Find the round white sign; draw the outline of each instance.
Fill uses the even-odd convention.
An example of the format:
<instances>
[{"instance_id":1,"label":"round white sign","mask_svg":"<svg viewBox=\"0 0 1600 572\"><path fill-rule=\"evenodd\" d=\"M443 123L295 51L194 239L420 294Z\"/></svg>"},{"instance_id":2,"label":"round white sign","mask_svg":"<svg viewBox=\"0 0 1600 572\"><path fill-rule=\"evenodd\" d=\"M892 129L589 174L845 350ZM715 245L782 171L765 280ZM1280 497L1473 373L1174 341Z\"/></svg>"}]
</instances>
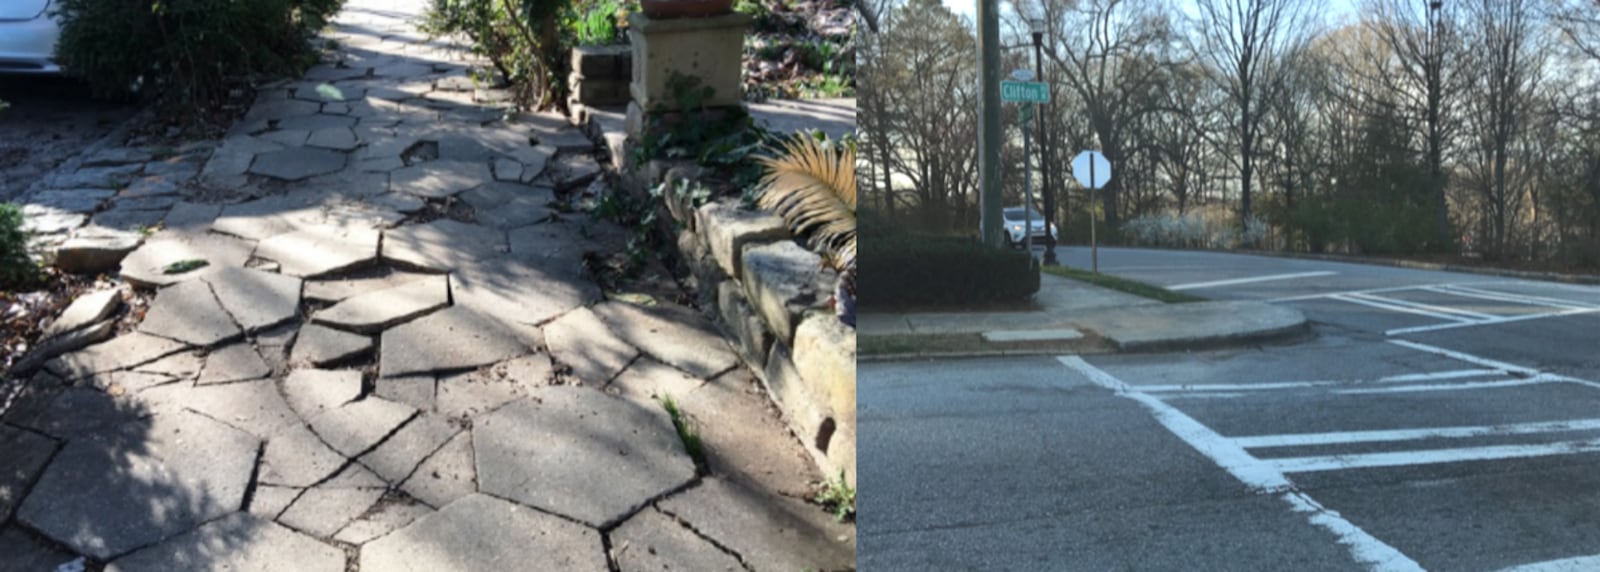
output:
<instances>
[{"instance_id":1,"label":"round white sign","mask_svg":"<svg viewBox=\"0 0 1600 572\"><path fill-rule=\"evenodd\" d=\"M1033 80L1035 76L1033 71L1024 68L1014 69L1010 76L1017 81L1028 82Z\"/></svg>"}]
</instances>

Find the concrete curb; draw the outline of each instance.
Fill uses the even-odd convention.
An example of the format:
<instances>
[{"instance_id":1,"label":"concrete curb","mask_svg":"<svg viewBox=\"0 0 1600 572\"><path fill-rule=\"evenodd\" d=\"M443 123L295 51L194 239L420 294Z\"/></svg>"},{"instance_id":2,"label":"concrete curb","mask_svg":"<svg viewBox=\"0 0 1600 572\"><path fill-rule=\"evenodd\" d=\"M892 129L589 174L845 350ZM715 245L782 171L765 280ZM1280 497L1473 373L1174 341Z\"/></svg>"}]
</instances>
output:
<instances>
[{"instance_id":1,"label":"concrete curb","mask_svg":"<svg viewBox=\"0 0 1600 572\"><path fill-rule=\"evenodd\" d=\"M1092 325L1099 313L1127 311L1124 307L1088 313L1078 324L1082 329L1096 333L1111 347L1108 351L1072 351L1056 349L1000 349L976 351L899 353L895 354L858 355L858 361L899 361L921 359L958 359L965 358L1112 353L1139 353L1197 351L1303 341L1313 335L1310 323L1300 312L1272 305L1272 311L1291 316L1255 329L1234 327L1232 331L1214 334L1166 337L1156 336L1140 336L1136 333L1121 335L1110 330L1127 327L1107 323L1101 329ZM1136 308L1147 311L1165 307L1181 311L1184 305L1160 305ZM1232 307L1240 304L1219 302L1218 306L1226 305ZM917 337L897 333L898 337Z\"/></svg>"}]
</instances>

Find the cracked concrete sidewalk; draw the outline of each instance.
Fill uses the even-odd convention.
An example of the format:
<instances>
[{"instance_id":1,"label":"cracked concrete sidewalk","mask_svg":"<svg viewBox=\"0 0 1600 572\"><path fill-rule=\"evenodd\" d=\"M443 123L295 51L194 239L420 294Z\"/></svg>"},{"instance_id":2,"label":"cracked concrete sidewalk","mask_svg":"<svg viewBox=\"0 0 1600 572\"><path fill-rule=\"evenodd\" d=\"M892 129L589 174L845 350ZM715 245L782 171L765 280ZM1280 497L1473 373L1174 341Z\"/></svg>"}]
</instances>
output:
<instances>
[{"instance_id":1,"label":"cracked concrete sidewalk","mask_svg":"<svg viewBox=\"0 0 1600 572\"><path fill-rule=\"evenodd\" d=\"M829 570L855 567L855 529L805 500L822 478L729 345L700 313L665 300L649 306L609 299L584 271L585 253L620 250L626 230L549 206L563 193L580 192L601 174L592 142L557 115L503 116L504 92L472 85L465 48L446 40L429 40L412 26L423 4L351 0L326 35L339 44L334 62L317 65L299 82L262 90L252 108L203 162L186 155L185 166L209 188L239 190L226 205L168 184L143 203L123 190L84 189L95 201L136 202L166 227L137 245L120 263L122 290L80 297L54 327L64 336L101 341L46 362L0 426L0 568L47 569L81 557L108 570L477 570L523 566L567 570ZM704 442L704 459L689 456L659 398L672 396ZM112 323L131 286L156 292L147 309ZM118 233L84 214L67 225L90 237ZM126 152L128 162L96 165L147 165L151 157Z\"/></svg>"}]
</instances>

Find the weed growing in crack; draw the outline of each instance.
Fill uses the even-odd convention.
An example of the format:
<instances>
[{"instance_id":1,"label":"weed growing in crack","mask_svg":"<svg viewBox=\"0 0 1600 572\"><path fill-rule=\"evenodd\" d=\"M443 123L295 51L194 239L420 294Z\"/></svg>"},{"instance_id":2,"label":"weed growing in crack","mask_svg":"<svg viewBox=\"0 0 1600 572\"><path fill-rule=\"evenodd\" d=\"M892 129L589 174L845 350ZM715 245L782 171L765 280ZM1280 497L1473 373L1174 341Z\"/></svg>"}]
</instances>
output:
<instances>
[{"instance_id":1,"label":"weed growing in crack","mask_svg":"<svg viewBox=\"0 0 1600 572\"><path fill-rule=\"evenodd\" d=\"M698 466L705 463L703 444L699 435L679 408L675 400L670 396L662 396L657 399L667 412L687 452Z\"/></svg>"},{"instance_id":2,"label":"weed growing in crack","mask_svg":"<svg viewBox=\"0 0 1600 572\"><path fill-rule=\"evenodd\" d=\"M824 483L820 492L815 496L813 500L829 509L838 521L853 520L855 513L855 489L848 484L844 470L842 468L837 478Z\"/></svg>"}]
</instances>

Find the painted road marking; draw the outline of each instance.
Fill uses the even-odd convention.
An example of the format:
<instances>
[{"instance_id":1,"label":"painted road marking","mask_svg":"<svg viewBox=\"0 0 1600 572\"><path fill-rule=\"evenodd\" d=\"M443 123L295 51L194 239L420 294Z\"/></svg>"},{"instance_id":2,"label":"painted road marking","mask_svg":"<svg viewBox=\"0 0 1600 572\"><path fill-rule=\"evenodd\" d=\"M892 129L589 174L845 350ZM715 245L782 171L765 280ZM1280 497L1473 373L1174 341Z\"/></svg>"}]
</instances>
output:
<instances>
[{"instance_id":1,"label":"painted road marking","mask_svg":"<svg viewBox=\"0 0 1600 572\"><path fill-rule=\"evenodd\" d=\"M1334 271L1314 271L1307 272L1272 275L1254 277L1184 284L1165 287L1169 290L1186 290L1262 282L1325 276L1338 274Z\"/></svg>"},{"instance_id":2,"label":"painted road marking","mask_svg":"<svg viewBox=\"0 0 1600 572\"><path fill-rule=\"evenodd\" d=\"M1285 473L1316 472L1338 470L1406 466L1459 462L1498 460L1600 452L1600 439L1592 439L1539 444L1490 446L1425 450L1413 450L1375 453L1269 459L1265 461L1274 468Z\"/></svg>"},{"instance_id":3,"label":"painted road marking","mask_svg":"<svg viewBox=\"0 0 1600 572\"><path fill-rule=\"evenodd\" d=\"M1463 426L1417 429L1382 430L1249 436L1233 438L1234 442L1247 449L1301 446L1332 445L1406 441L1439 438L1466 438L1596 430L1600 430L1600 418L1539 422L1484 426Z\"/></svg>"},{"instance_id":4,"label":"painted road marking","mask_svg":"<svg viewBox=\"0 0 1600 572\"><path fill-rule=\"evenodd\" d=\"M1058 359L1062 364L1123 397L1137 401L1146 407L1159 423L1200 453L1206 456L1247 486L1260 492L1274 494L1289 504L1296 512L1309 514L1307 521L1334 534L1350 551L1353 558L1375 570L1388 571L1421 571L1421 565L1348 521L1335 511L1327 509L1305 494L1294 489L1294 485L1283 472L1249 454L1243 448L1178 410L1149 394L1131 390L1127 384L1076 356L1065 356Z\"/></svg>"},{"instance_id":5,"label":"painted road marking","mask_svg":"<svg viewBox=\"0 0 1600 572\"><path fill-rule=\"evenodd\" d=\"M1468 369L1428 373L1406 374L1381 377L1374 380L1353 380L1339 381L1329 380L1278 382L1247 384L1190 384L1142 385L1132 386L1140 391L1152 393L1190 392L1205 393L1223 391L1244 391L1298 389L1371 383L1399 383L1502 375L1508 373L1500 369Z\"/></svg>"},{"instance_id":6,"label":"painted road marking","mask_svg":"<svg viewBox=\"0 0 1600 572\"><path fill-rule=\"evenodd\" d=\"M1380 303L1401 306L1427 311L1450 315L1457 315L1474 320L1492 320L1500 316L1450 307L1427 304L1396 298L1378 296L1367 294L1359 294L1350 296Z\"/></svg>"},{"instance_id":7,"label":"painted road marking","mask_svg":"<svg viewBox=\"0 0 1600 572\"><path fill-rule=\"evenodd\" d=\"M1385 332L1385 336L1391 336L1467 327L1494 325L1540 319L1587 314L1600 313L1600 308L1583 308L1565 311L1496 318L1491 320L1461 323L1454 323L1412 327L1389 330Z\"/></svg>"},{"instance_id":8,"label":"painted road marking","mask_svg":"<svg viewBox=\"0 0 1600 572\"><path fill-rule=\"evenodd\" d=\"M1559 382L1560 380L1554 376L1536 376L1531 378L1481 382L1472 382L1449 384L1408 385L1387 387L1338 390L1332 393L1348 395L1420 392L1454 391L1490 389Z\"/></svg>"},{"instance_id":9,"label":"painted road marking","mask_svg":"<svg viewBox=\"0 0 1600 572\"><path fill-rule=\"evenodd\" d=\"M1537 370L1477 356L1457 351L1405 340L1387 340L1389 343L1466 362L1497 369L1510 373L1521 373L1529 375L1535 375L1540 374Z\"/></svg>"},{"instance_id":10,"label":"painted road marking","mask_svg":"<svg viewBox=\"0 0 1600 572\"><path fill-rule=\"evenodd\" d=\"M1508 294L1458 286L1445 286L1433 287L1429 286L1421 289L1428 291L1450 295L1494 301L1511 302L1527 305L1548 307L1564 309L1577 309L1590 306L1580 306L1570 302L1559 302L1552 299L1528 296Z\"/></svg>"},{"instance_id":11,"label":"painted road marking","mask_svg":"<svg viewBox=\"0 0 1600 572\"><path fill-rule=\"evenodd\" d=\"M1441 313L1420 309L1384 303L1369 299L1357 298L1358 295L1332 295L1331 299L1368 306L1391 311L1419 315L1452 321L1465 324L1475 323L1472 319L1454 315Z\"/></svg>"},{"instance_id":12,"label":"painted road marking","mask_svg":"<svg viewBox=\"0 0 1600 572\"><path fill-rule=\"evenodd\" d=\"M1541 562L1531 563L1503 569L1498 572L1588 572L1600 569L1600 555L1591 555Z\"/></svg>"}]
</instances>

